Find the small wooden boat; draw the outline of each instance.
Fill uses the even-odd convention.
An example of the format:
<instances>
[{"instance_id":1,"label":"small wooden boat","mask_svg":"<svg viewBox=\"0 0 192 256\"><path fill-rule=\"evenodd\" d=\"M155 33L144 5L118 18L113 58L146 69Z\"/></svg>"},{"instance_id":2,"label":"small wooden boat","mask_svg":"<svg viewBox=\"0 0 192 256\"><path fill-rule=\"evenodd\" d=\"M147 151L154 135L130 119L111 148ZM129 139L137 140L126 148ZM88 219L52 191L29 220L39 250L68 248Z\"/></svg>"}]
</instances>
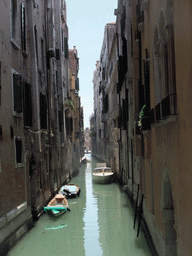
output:
<instances>
[{"instance_id":1,"label":"small wooden boat","mask_svg":"<svg viewBox=\"0 0 192 256\"><path fill-rule=\"evenodd\" d=\"M70 211L69 207L68 206L68 202L66 198L66 197L61 194L57 194L49 203L45 208L44 206L44 211L46 211L55 217L57 217L61 215L67 211L67 210Z\"/></svg>"},{"instance_id":2,"label":"small wooden boat","mask_svg":"<svg viewBox=\"0 0 192 256\"><path fill-rule=\"evenodd\" d=\"M103 166L99 166L101 167L98 167L94 169L92 177L94 182L97 183L102 183L104 184L112 182L113 176L114 173L112 171L110 167Z\"/></svg>"},{"instance_id":3,"label":"small wooden boat","mask_svg":"<svg viewBox=\"0 0 192 256\"><path fill-rule=\"evenodd\" d=\"M60 190L61 195L62 194L68 198L73 197L80 196L80 194L81 190L78 185L74 184L67 184L63 186L62 186Z\"/></svg>"}]
</instances>

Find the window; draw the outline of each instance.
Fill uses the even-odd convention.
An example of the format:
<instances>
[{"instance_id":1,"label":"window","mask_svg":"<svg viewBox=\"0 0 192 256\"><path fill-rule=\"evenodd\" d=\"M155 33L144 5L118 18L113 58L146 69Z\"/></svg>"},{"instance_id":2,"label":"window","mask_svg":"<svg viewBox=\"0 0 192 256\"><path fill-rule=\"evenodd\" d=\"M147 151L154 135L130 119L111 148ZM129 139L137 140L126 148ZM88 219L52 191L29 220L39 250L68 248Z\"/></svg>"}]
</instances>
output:
<instances>
[{"instance_id":1,"label":"window","mask_svg":"<svg viewBox=\"0 0 192 256\"><path fill-rule=\"evenodd\" d=\"M44 42L42 38L41 41L41 61L42 71L46 70L45 69L45 64L44 61L45 63L44 54Z\"/></svg>"},{"instance_id":2,"label":"window","mask_svg":"<svg viewBox=\"0 0 192 256\"><path fill-rule=\"evenodd\" d=\"M17 0L11 0L11 23L12 29L11 27L12 31L11 31L12 33L12 38L13 40L16 36L16 26L17 10Z\"/></svg>"},{"instance_id":3,"label":"window","mask_svg":"<svg viewBox=\"0 0 192 256\"><path fill-rule=\"evenodd\" d=\"M17 164L22 164L22 138L18 137L16 137L15 140L16 157L16 162L18 168L19 165Z\"/></svg>"},{"instance_id":4,"label":"window","mask_svg":"<svg viewBox=\"0 0 192 256\"><path fill-rule=\"evenodd\" d=\"M14 105L14 111L17 113L21 113L22 111L22 87L21 76L17 74L13 74L13 89Z\"/></svg>"},{"instance_id":5,"label":"window","mask_svg":"<svg viewBox=\"0 0 192 256\"><path fill-rule=\"evenodd\" d=\"M75 81L75 87L76 91L79 91L79 79L78 77Z\"/></svg>"},{"instance_id":6,"label":"window","mask_svg":"<svg viewBox=\"0 0 192 256\"><path fill-rule=\"evenodd\" d=\"M61 43L62 51L64 51L64 40L63 33L63 29L61 27Z\"/></svg>"},{"instance_id":7,"label":"window","mask_svg":"<svg viewBox=\"0 0 192 256\"><path fill-rule=\"evenodd\" d=\"M46 96L41 93L40 94L40 121L41 129L47 129L47 105Z\"/></svg>"},{"instance_id":8,"label":"window","mask_svg":"<svg viewBox=\"0 0 192 256\"><path fill-rule=\"evenodd\" d=\"M36 24L34 27L35 41L35 47L36 53L37 65L38 67L38 38L37 33Z\"/></svg>"},{"instance_id":9,"label":"window","mask_svg":"<svg viewBox=\"0 0 192 256\"><path fill-rule=\"evenodd\" d=\"M1 105L1 61L0 63L0 107Z\"/></svg>"},{"instance_id":10,"label":"window","mask_svg":"<svg viewBox=\"0 0 192 256\"><path fill-rule=\"evenodd\" d=\"M62 111L58 111L59 121L59 132L62 132L63 128L62 130L63 122L63 116Z\"/></svg>"},{"instance_id":11,"label":"window","mask_svg":"<svg viewBox=\"0 0 192 256\"><path fill-rule=\"evenodd\" d=\"M31 85L27 83L24 83L24 126L32 126L32 98L31 89Z\"/></svg>"},{"instance_id":12,"label":"window","mask_svg":"<svg viewBox=\"0 0 192 256\"><path fill-rule=\"evenodd\" d=\"M0 125L0 140L1 142L3 138L3 134L2 125Z\"/></svg>"},{"instance_id":13,"label":"window","mask_svg":"<svg viewBox=\"0 0 192 256\"><path fill-rule=\"evenodd\" d=\"M64 39L65 53L65 59L68 59L68 39L66 36Z\"/></svg>"},{"instance_id":14,"label":"window","mask_svg":"<svg viewBox=\"0 0 192 256\"><path fill-rule=\"evenodd\" d=\"M71 134L73 130L73 118L71 117L67 117L65 118L66 128L66 132L67 136L71 136Z\"/></svg>"},{"instance_id":15,"label":"window","mask_svg":"<svg viewBox=\"0 0 192 256\"><path fill-rule=\"evenodd\" d=\"M25 8L23 2L21 5L21 46L22 50L26 51L26 23L25 12Z\"/></svg>"}]
</instances>

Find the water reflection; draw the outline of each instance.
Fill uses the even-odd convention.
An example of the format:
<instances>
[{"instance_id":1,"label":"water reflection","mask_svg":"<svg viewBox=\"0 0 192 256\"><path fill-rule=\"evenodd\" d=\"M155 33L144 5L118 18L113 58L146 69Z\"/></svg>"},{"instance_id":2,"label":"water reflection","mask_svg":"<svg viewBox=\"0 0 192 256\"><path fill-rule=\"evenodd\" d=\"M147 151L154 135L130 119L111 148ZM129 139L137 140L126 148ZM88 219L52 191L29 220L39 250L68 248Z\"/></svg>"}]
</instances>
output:
<instances>
[{"instance_id":1,"label":"water reflection","mask_svg":"<svg viewBox=\"0 0 192 256\"><path fill-rule=\"evenodd\" d=\"M100 245L99 238L100 230L99 232L98 217L98 206L97 197L93 195L92 178L92 164L88 162L87 166L85 179L86 181L86 207L84 213L84 217L83 219L85 224L84 229L84 239L85 255L103 255L102 249Z\"/></svg>"},{"instance_id":2,"label":"water reflection","mask_svg":"<svg viewBox=\"0 0 192 256\"><path fill-rule=\"evenodd\" d=\"M114 183L105 185L92 183L92 172L96 165L96 160L92 158L91 163L81 166L79 176L72 178L71 183L77 184L81 189L80 197L68 199L70 211L56 219L46 213L35 223L35 227L29 232L24 237L8 254L8 256L49 256L58 255L71 256L75 255L82 256L111 256L115 255L122 256L137 255L135 256L152 255L146 241L142 230L138 239L136 235L136 230L133 230L133 212L130 202L125 194L121 190L118 184Z\"/></svg>"}]
</instances>

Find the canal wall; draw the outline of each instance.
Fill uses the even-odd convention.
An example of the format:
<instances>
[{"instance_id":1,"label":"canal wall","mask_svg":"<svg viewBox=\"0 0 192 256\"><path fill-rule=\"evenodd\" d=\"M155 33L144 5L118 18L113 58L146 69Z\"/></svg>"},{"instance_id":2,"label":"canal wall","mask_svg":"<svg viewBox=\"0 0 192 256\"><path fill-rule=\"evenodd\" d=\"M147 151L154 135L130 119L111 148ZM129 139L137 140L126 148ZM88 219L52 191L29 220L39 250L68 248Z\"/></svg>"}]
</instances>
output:
<instances>
[{"instance_id":1,"label":"canal wall","mask_svg":"<svg viewBox=\"0 0 192 256\"><path fill-rule=\"evenodd\" d=\"M21 237L33 227L33 219L31 211L31 207L27 207L27 202L24 202L24 203L20 205L16 208L9 212L5 215L0 218L0 255L6 255L6 254L21 238Z\"/></svg>"},{"instance_id":2,"label":"canal wall","mask_svg":"<svg viewBox=\"0 0 192 256\"><path fill-rule=\"evenodd\" d=\"M153 217L148 208L144 198L143 203L143 205L141 223L141 227L144 233L152 252L154 256L166 255L162 252L162 244L164 243L161 235L154 223ZM128 180L128 185L123 186L123 189L131 201L131 203L134 213L135 213L136 208L137 196L137 192L138 188L136 184L132 185L132 180ZM139 190L139 194L137 206L138 206L141 201L142 194L141 194ZM136 229L138 226L138 216L137 214L136 223Z\"/></svg>"},{"instance_id":3,"label":"canal wall","mask_svg":"<svg viewBox=\"0 0 192 256\"><path fill-rule=\"evenodd\" d=\"M37 208L37 213L34 217L31 210L31 206L27 206L27 202L25 202L9 212L0 218L0 256L4 256L34 225L34 221L37 221L43 213L43 209L45 205L49 202L51 198L51 193L45 204L39 204ZM71 170L71 173L65 176L65 178L63 181L62 185L67 184L65 183L69 182L72 177L77 175L77 171L72 172ZM60 188L56 188L54 192L57 194ZM43 200L40 201L43 202Z\"/></svg>"}]
</instances>

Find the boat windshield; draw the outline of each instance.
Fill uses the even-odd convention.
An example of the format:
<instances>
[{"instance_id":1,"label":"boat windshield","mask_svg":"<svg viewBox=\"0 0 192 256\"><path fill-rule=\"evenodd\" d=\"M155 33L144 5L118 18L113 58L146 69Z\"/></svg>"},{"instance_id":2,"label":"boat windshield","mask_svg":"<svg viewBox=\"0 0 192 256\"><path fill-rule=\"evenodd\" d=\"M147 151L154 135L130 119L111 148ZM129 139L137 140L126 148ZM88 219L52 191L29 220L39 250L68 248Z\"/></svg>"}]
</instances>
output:
<instances>
[{"instance_id":1,"label":"boat windshield","mask_svg":"<svg viewBox=\"0 0 192 256\"><path fill-rule=\"evenodd\" d=\"M98 168L100 169L96 169L95 168L94 173L98 173L102 172L102 169Z\"/></svg>"},{"instance_id":2,"label":"boat windshield","mask_svg":"<svg viewBox=\"0 0 192 256\"><path fill-rule=\"evenodd\" d=\"M98 168L94 170L94 173L107 172L111 172L111 168L103 168L105 169L101 168Z\"/></svg>"},{"instance_id":3,"label":"boat windshield","mask_svg":"<svg viewBox=\"0 0 192 256\"><path fill-rule=\"evenodd\" d=\"M111 172L111 169L110 168L106 168L105 170L104 168L104 172Z\"/></svg>"}]
</instances>

